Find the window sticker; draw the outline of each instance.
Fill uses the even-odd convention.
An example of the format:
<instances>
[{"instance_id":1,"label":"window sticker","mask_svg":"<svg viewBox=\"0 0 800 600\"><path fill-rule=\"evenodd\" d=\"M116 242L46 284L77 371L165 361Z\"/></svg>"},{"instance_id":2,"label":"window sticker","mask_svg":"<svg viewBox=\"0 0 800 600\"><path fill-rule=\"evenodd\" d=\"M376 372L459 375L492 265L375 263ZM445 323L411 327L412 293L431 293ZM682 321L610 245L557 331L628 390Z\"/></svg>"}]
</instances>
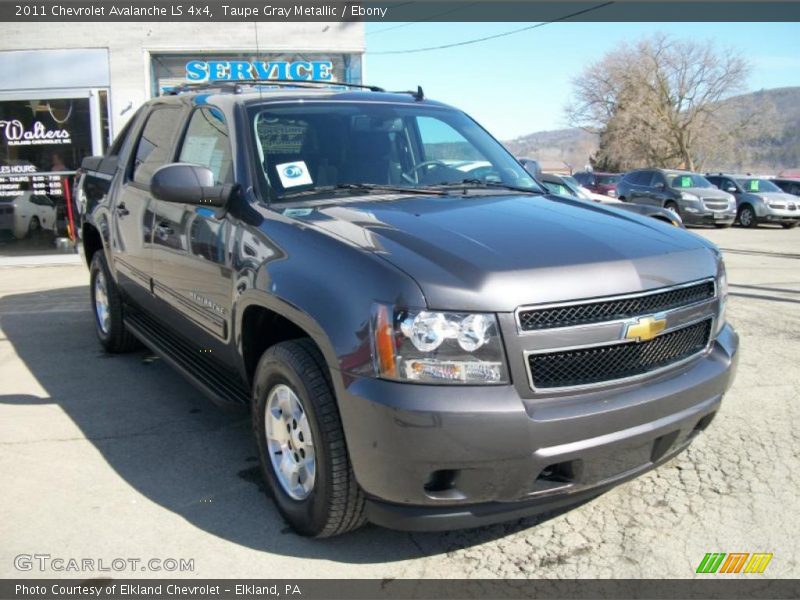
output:
<instances>
[{"instance_id":1,"label":"window sticker","mask_svg":"<svg viewBox=\"0 0 800 600\"><path fill-rule=\"evenodd\" d=\"M759 181L754 179L749 181L749 187L750 191L754 192L758 192L759 190Z\"/></svg>"},{"instance_id":2,"label":"window sticker","mask_svg":"<svg viewBox=\"0 0 800 600\"><path fill-rule=\"evenodd\" d=\"M311 185L313 182L304 161L284 163L276 165L276 169L282 185L285 188L291 188L306 185Z\"/></svg>"},{"instance_id":3,"label":"window sticker","mask_svg":"<svg viewBox=\"0 0 800 600\"><path fill-rule=\"evenodd\" d=\"M687 188L693 187L692 186L692 178L689 176L682 176L681 179L680 187Z\"/></svg>"}]
</instances>

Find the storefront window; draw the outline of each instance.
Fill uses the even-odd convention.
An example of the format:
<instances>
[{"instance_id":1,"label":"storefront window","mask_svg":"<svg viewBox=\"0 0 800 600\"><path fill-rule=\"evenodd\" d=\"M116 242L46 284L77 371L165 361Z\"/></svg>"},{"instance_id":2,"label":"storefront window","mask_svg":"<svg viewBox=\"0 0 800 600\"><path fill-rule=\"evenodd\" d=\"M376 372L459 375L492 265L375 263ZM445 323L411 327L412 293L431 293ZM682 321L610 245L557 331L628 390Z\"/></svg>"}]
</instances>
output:
<instances>
[{"instance_id":1,"label":"storefront window","mask_svg":"<svg viewBox=\"0 0 800 600\"><path fill-rule=\"evenodd\" d=\"M0 254L53 251L58 238L74 238L74 221L71 217L71 187L72 176L84 157L92 154L90 107L88 98L61 99L0 100Z\"/></svg>"}]
</instances>

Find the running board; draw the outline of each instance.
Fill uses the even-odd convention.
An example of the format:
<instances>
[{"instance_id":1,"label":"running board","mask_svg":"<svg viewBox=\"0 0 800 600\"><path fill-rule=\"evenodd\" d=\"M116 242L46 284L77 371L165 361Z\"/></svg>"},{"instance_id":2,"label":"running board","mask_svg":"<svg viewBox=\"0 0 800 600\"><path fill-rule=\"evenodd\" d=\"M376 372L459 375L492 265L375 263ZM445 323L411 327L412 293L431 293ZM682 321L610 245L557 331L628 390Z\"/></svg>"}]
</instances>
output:
<instances>
[{"instance_id":1,"label":"running board","mask_svg":"<svg viewBox=\"0 0 800 600\"><path fill-rule=\"evenodd\" d=\"M199 349L182 337L169 330L153 319L140 312L132 312L128 309L125 316L125 326L146 346L185 377L216 404L227 407L234 406L248 406L250 402L250 392L236 374L223 367L215 360L202 354Z\"/></svg>"}]
</instances>

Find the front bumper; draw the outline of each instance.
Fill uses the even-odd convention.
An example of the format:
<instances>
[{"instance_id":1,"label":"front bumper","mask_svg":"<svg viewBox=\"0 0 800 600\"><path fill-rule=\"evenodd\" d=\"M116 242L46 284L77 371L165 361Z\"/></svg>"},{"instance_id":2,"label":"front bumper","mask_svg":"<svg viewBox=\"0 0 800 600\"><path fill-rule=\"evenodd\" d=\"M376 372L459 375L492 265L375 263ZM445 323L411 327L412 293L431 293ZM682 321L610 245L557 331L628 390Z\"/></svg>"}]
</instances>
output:
<instances>
[{"instance_id":1,"label":"front bumper","mask_svg":"<svg viewBox=\"0 0 800 600\"><path fill-rule=\"evenodd\" d=\"M709 424L733 378L737 360L738 336L726 325L708 355L650 379L608 389L592 390L551 399L521 398L514 386L459 387L403 384L368 378L353 379L340 394L340 408L355 476L368 498L368 516L373 522L386 527L413 530L438 530L470 527L522 517L581 502L666 461L684 449Z\"/></svg>"},{"instance_id":2,"label":"front bumper","mask_svg":"<svg viewBox=\"0 0 800 600\"><path fill-rule=\"evenodd\" d=\"M729 211L714 211L702 209L698 212L690 212L687 210L681 210L681 216L685 224L698 225L733 225L737 215L735 210Z\"/></svg>"},{"instance_id":3,"label":"front bumper","mask_svg":"<svg viewBox=\"0 0 800 600\"><path fill-rule=\"evenodd\" d=\"M800 222L800 210L777 209L764 205L760 205L756 212L758 221L766 223L795 223Z\"/></svg>"}]
</instances>

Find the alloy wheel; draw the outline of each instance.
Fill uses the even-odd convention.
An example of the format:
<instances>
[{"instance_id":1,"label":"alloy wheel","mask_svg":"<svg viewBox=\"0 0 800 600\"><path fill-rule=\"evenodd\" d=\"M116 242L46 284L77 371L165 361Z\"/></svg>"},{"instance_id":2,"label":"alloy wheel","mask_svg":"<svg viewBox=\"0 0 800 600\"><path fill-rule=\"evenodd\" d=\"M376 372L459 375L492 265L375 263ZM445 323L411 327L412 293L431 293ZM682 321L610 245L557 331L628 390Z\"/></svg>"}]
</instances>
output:
<instances>
[{"instance_id":1,"label":"alloy wheel","mask_svg":"<svg viewBox=\"0 0 800 600\"><path fill-rule=\"evenodd\" d=\"M267 448L274 473L286 493L294 500L304 500L313 492L316 475L316 458L311 430L304 406L295 392L286 384L279 384L272 388L267 399L264 417Z\"/></svg>"}]
</instances>

